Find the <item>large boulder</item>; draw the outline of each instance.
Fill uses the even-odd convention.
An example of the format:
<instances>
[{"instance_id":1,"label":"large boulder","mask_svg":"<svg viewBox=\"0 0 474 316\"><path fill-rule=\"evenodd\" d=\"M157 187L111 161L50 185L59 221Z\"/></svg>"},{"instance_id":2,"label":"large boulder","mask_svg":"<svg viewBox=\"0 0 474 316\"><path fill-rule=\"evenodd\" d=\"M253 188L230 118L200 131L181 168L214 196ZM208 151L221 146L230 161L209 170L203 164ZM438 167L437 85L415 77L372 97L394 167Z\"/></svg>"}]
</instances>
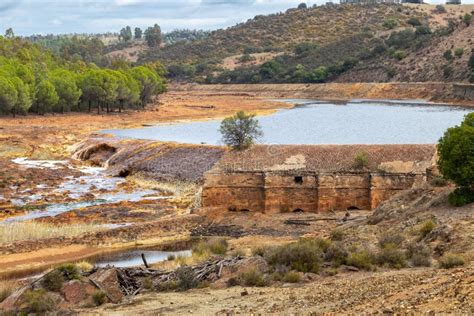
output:
<instances>
[{"instance_id":1,"label":"large boulder","mask_svg":"<svg viewBox=\"0 0 474 316\"><path fill-rule=\"evenodd\" d=\"M99 285L100 289L104 291L107 295L108 299L113 303L120 303L124 297L118 278L117 271L114 269L100 269L88 278L93 281L95 284Z\"/></svg>"}]
</instances>

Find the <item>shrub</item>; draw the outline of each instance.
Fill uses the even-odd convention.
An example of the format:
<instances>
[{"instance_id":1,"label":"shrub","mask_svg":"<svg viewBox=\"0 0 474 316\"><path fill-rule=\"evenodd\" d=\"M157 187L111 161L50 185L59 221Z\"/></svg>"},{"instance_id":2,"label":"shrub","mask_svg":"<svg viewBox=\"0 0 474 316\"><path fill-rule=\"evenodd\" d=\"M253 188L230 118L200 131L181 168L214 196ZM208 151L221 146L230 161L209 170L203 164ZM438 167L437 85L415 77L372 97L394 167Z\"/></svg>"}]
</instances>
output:
<instances>
[{"instance_id":1,"label":"shrub","mask_svg":"<svg viewBox=\"0 0 474 316\"><path fill-rule=\"evenodd\" d=\"M388 29L394 29L398 24L396 20L392 18L388 19L387 19L383 22L383 26Z\"/></svg>"},{"instance_id":2,"label":"shrub","mask_svg":"<svg viewBox=\"0 0 474 316\"><path fill-rule=\"evenodd\" d=\"M262 287L267 285L267 283L262 273L256 269L251 269L247 271L240 274L238 278L240 281L239 283L246 286L251 286Z\"/></svg>"},{"instance_id":3,"label":"shrub","mask_svg":"<svg viewBox=\"0 0 474 316\"><path fill-rule=\"evenodd\" d=\"M408 24L414 27L422 25L421 21L417 18L416 17L412 17L408 19L407 24Z\"/></svg>"},{"instance_id":4,"label":"shrub","mask_svg":"<svg viewBox=\"0 0 474 316\"><path fill-rule=\"evenodd\" d=\"M364 152L360 152L362 153L358 153L354 159L354 168L359 169L363 169L368 167L369 163L369 161L368 154Z\"/></svg>"},{"instance_id":5,"label":"shrub","mask_svg":"<svg viewBox=\"0 0 474 316\"><path fill-rule=\"evenodd\" d=\"M467 13L463 16L463 18L462 19L464 23L468 26L471 24L472 19L472 15L471 15Z\"/></svg>"},{"instance_id":6,"label":"shrub","mask_svg":"<svg viewBox=\"0 0 474 316\"><path fill-rule=\"evenodd\" d=\"M471 203L474 203L474 192L469 188L464 188L458 188L451 193L449 194L448 199L449 203L454 206L456 207L460 207Z\"/></svg>"},{"instance_id":7,"label":"shrub","mask_svg":"<svg viewBox=\"0 0 474 316\"><path fill-rule=\"evenodd\" d=\"M56 292L60 290L64 282L64 277L62 273L58 270L54 270L46 274L42 281L42 283L43 287L50 291L54 291Z\"/></svg>"},{"instance_id":8,"label":"shrub","mask_svg":"<svg viewBox=\"0 0 474 316\"><path fill-rule=\"evenodd\" d=\"M445 7L442 5L436 5L435 12L440 14L445 13L447 12Z\"/></svg>"},{"instance_id":9,"label":"shrub","mask_svg":"<svg viewBox=\"0 0 474 316\"><path fill-rule=\"evenodd\" d=\"M452 51L449 49L447 50L443 53L443 57L448 61L451 61L453 58Z\"/></svg>"},{"instance_id":10,"label":"shrub","mask_svg":"<svg viewBox=\"0 0 474 316\"><path fill-rule=\"evenodd\" d=\"M218 255L223 255L227 252L228 246L228 245L227 241L223 238L212 238L205 241L201 241L195 245L193 247L193 253L196 253L200 255L207 252Z\"/></svg>"},{"instance_id":11,"label":"shrub","mask_svg":"<svg viewBox=\"0 0 474 316\"><path fill-rule=\"evenodd\" d=\"M197 287L199 283L196 278L196 275L192 268L188 266L182 266L176 270L176 275L178 280L177 283L177 288L183 291L191 289Z\"/></svg>"},{"instance_id":12,"label":"shrub","mask_svg":"<svg viewBox=\"0 0 474 316\"><path fill-rule=\"evenodd\" d=\"M409 258L414 267L415 265L416 267L423 266L430 266L431 264L431 258L432 252L430 248L426 245L422 243L412 243L408 245L406 253L408 260Z\"/></svg>"},{"instance_id":13,"label":"shrub","mask_svg":"<svg viewBox=\"0 0 474 316\"><path fill-rule=\"evenodd\" d=\"M433 178L430 183L432 186L439 187L443 187L447 185L448 184L447 180L440 176L437 176Z\"/></svg>"},{"instance_id":14,"label":"shrub","mask_svg":"<svg viewBox=\"0 0 474 316\"><path fill-rule=\"evenodd\" d=\"M93 264L90 263L86 261L82 261L78 263L76 263L77 268L81 271L79 272L89 272L94 268Z\"/></svg>"},{"instance_id":15,"label":"shrub","mask_svg":"<svg viewBox=\"0 0 474 316\"><path fill-rule=\"evenodd\" d=\"M421 25L421 26L416 27L416 29L415 33L417 36L424 35L428 35L432 33L432 32L429 26L425 25Z\"/></svg>"},{"instance_id":16,"label":"shrub","mask_svg":"<svg viewBox=\"0 0 474 316\"><path fill-rule=\"evenodd\" d=\"M53 311L55 307L54 300L47 293L44 289L39 289L35 290L30 290L25 293L25 312L30 313L45 313L49 311Z\"/></svg>"},{"instance_id":17,"label":"shrub","mask_svg":"<svg viewBox=\"0 0 474 316\"><path fill-rule=\"evenodd\" d=\"M436 226L436 224L433 220L429 219L431 220L427 220L422 223L420 228L419 231L420 237L423 238L427 236Z\"/></svg>"},{"instance_id":18,"label":"shrub","mask_svg":"<svg viewBox=\"0 0 474 316\"><path fill-rule=\"evenodd\" d=\"M363 249L350 253L347 259L347 264L351 266L354 266L360 269L369 270L373 270L376 258L373 252L372 252L367 249Z\"/></svg>"},{"instance_id":19,"label":"shrub","mask_svg":"<svg viewBox=\"0 0 474 316\"><path fill-rule=\"evenodd\" d=\"M169 254L167 257L167 261L172 261L176 259L176 256L173 254Z\"/></svg>"},{"instance_id":20,"label":"shrub","mask_svg":"<svg viewBox=\"0 0 474 316\"><path fill-rule=\"evenodd\" d=\"M381 248L377 254L376 260L379 265L383 265L399 269L406 266L406 258L404 252L398 248L398 246L394 244L387 244L382 248Z\"/></svg>"},{"instance_id":21,"label":"shrub","mask_svg":"<svg viewBox=\"0 0 474 316\"><path fill-rule=\"evenodd\" d=\"M57 270L62 273L63 276L65 280L81 279L80 278L81 276L78 267L74 264L70 263L68 264L64 264L58 267Z\"/></svg>"},{"instance_id":22,"label":"shrub","mask_svg":"<svg viewBox=\"0 0 474 316\"><path fill-rule=\"evenodd\" d=\"M0 290L0 303L2 302L11 295L14 291L14 287L12 283L2 282Z\"/></svg>"},{"instance_id":23,"label":"shrub","mask_svg":"<svg viewBox=\"0 0 474 316\"><path fill-rule=\"evenodd\" d=\"M301 281L301 277L300 273L299 273L295 271L288 271L284 276L282 280L287 283L297 283Z\"/></svg>"},{"instance_id":24,"label":"shrub","mask_svg":"<svg viewBox=\"0 0 474 316\"><path fill-rule=\"evenodd\" d=\"M165 292L166 291L173 291L177 289L178 289L178 284L176 281L172 280L168 281L162 282L157 285L157 291Z\"/></svg>"},{"instance_id":25,"label":"shrub","mask_svg":"<svg viewBox=\"0 0 474 316\"><path fill-rule=\"evenodd\" d=\"M95 292L94 293L92 296L93 301L96 306L99 306L105 303L107 298L105 291L99 290Z\"/></svg>"},{"instance_id":26,"label":"shrub","mask_svg":"<svg viewBox=\"0 0 474 316\"><path fill-rule=\"evenodd\" d=\"M464 265L465 263L464 259L460 256L452 253L446 253L438 260L439 266L440 268L447 269L453 268L455 267Z\"/></svg>"},{"instance_id":27,"label":"shrub","mask_svg":"<svg viewBox=\"0 0 474 316\"><path fill-rule=\"evenodd\" d=\"M322 252L319 246L315 240L304 239L292 244L269 248L264 252L264 257L269 264L275 266L282 265L301 272L312 272L317 273L320 267Z\"/></svg>"},{"instance_id":28,"label":"shrub","mask_svg":"<svg viewBox=\"0 0 474 316\"><path fill-rule=\"evenodd\" d=\"M344 233L342 229L335 229L331 231L330 236L331 240L335 241L339 241L343 240L344 236Z\"/></svg>"},{"instance_id":29,"label":"shrub","mask_svg":"<svg viewBox=\"0 0 474 316\"><path fill-rule=\"evenodd\" d=\"M382 234L379 238L378 242L380 247L383 248L388 245L394 245L399 246L405 241L405 237L398 233L391 233L387 232L387 233Z\"/></svg>"},{"instance_id":30,"label":"shrub","mask_svg":"<svg viewBox=\"0 0 474 316\"><path fill-rule=\"evenodd\" d=\"M397 60L401 60L405 58L407 55L407 53L403 50L398 50L393 53L393 57L397 59Z\"/></svg>"},{"instance_id":31,"label":"shrub","mask_svg":"<svg viewBox=\"0 0 474 316\"><path fill-rule=\"evenodd\" d=\"M333 263L333 266L339 266L347 262L348 252L342 243L336 242L335 243L331 243L331 244L326 250L324 254L324 259Z\"/></svg>"},{"instance_id":32,"label":"shrub","mask_svg":"<svg viewBox=\"0 0 474 316\"><path fill-rule=\"evenodd\" d=\"M462 48L456 48L455 51L455 53L454 53L456 57L460 58L464 53L464 49Z\"/></svg>"}]
</instances>

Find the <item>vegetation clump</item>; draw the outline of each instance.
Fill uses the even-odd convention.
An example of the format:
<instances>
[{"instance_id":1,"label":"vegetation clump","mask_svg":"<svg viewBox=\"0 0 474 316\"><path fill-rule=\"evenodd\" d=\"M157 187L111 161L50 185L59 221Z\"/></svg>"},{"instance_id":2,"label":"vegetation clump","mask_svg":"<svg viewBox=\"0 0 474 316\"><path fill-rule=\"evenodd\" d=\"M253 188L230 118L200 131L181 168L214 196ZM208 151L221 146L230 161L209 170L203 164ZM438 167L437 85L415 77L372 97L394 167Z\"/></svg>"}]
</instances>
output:
<instances>
[{"instance_id":1,"label":"vegetation clump","mask_svg":"<svg viewBox=\"0 0 474 316\"><path fill-rule=\"evenodd\" d=\"M419 227L419 232L420 236L422 239L426 237L429 233L435 229L437 225L436 224L433 220L429 219L431 220L427 220L422 223L420 229Z\"/></svg>"},{"instance_id":2,"label":"vegetation clump","mask_svg":"<svg viewBox=\"0 0 474 316\"><path fill-rule=\"evenodd\" d=\"M194 288L196 288L199 284L194 271L191 267L187 266L182 266L176 270L177 280L178 278L177 284L177 288L182 291L185 291Z\"/></svg>"},{"instance_id":3,"label":"vegetation clump","mask_svg":"<svg viewBox=\"0 0 474 316\"><path fill-rule=\"evenodd\" d=\"M430 266L431 264L431 260L432 252L430 248L426 244L422 243L412 243L408 245L406 253L407 258L408 258L413 266L417 267L426 266Z\"/></svg>"},{"instance_id":4,"label":"vegetation clump","mask_svg":"<svg viewBox=\"0 0 474 316\"><path fill-rule=\"evenodd\" d=\"M26 305L24 312L29 313L33 313L42 314L48 312L54 311L55 303L52 297L43 289L38 289L34 290L30 290L26 292L24 296Z\"/></svg>"},{"instance_id":5,"label":"vegetation clump","mask_svg":"<svg viewBox=\"0 0 474 316\"><path fill-rule=\"evenodd\" d=\"M239 111L233 116L225 118L221 123L220 130L224 144L236 150L242 150L247 148L253 144L257 140L263 136L263 133L259 123L254 114L248 114L242 111Z\"/></svg>"},{"instance_id":6,"label":"vegetation clump","mask_svg":"<svg viewBox=\"0 0 474 316\"><path fill-rule=\"evenodd\" d=\"M310 239L302 239L297 242L286 245L267 248L264 253L264 257L269 264L273 266L284 266L300 272L311 272L316 273L320 270L320 266L322 262L322 251L317 241Z\"/></svg>"},{"instance_id":7,"label":"vegetation clump","mask_svg":"<svg viewBox=\"0 0 474 316\"><path fill-rule=\"evenodd\" d=\"M357 250L351 252L348 257L347 259L347 263L348 265L356 267L360 269L367 270L369 271L374 270L374 266L376 262L376 255L371 251L367 249L355 249Z\"/></svg>"},{"instance_id":8,"label":"vegetation clump","mask_svg":"<svg viewBox=\"0 0 474 316\"><path fill-rule=\"evenodd\" d=\"M228 247L228 243L226 239L222 238L212 238L207 240L198 242L197 244L193 246L192 251L193 249L193 253L200 255L207 253L209 253L217 255L222 255L226 254Z\"/></svg>"},{"instance_id":9,"label":"vegetation clump","mask_svg":"<svg viewBox=\"0 0 474 316\"><path fill-rule=\"evenodd\" d=\"M102 305L106 302L107 298L105 291L99 290L95 292L94 292L92 296L93 301L96 306L98 306Z\"/></svg>"},{"instance_id":10,"label":"vegetation clump","mask_svg":"<svg viewBox=\"0 0 474 316\"><path fill-rule=\"evenodd\" d=\"M264 276L262 272L256 269L253 268L239 274L239 275L237 279L240 285L241 284L247 286L259 287L263 287L267 285L268 283Z\"/></svg>"},{"instance_id":11,"label":"vegetation clump","mask_svg":"<svg viewBox=\"0 0 474 316\"><path fill-rule=\"evenodd\" d=\"M43 287L48 290L58 292L61 288L64 282L64 277L62 273L58 270L54 270L47 274L46 274L41 283L42 283Z\"/></svg>"},{"instance_id":12,"label":"vegetation clump","mask_svg":"<svg viewBox=\"0 0 474 316\"><path fill-rule=\"evenodd\" d=\"M354 168L357 169L363 169L367 168L369 164L369 160L368 155L366 152L360 152L362 153L358 153L357 155L354 159Z\"/></svg>"},{"instance_id":13,"label":"vegetation clump","mask_svg":"<svg viewBox=\"0 0 474 316\"><path fill-rule=\"evenodd\" d=\"M462 206L474 202L474 153L472 149L474 146L474 112L466 115L464 120L460 125L448 129L440 140L438 146L438 154L439 158L438 163L439 169L444 178L451 180L459 187L449 197L450 203L455 206Z\"/></svg>"},{"instance_id":14,"label":"vegetation clump","mask_svg":"<svg viewBox=\"0 0 474 316\"><path fill-rule=\"evenodd\" d=\"M450 269L456 267L461 266L465 264L465 262L464 258L456 254L450 253L445 253L438 261L440 269L441 268L446 269Z\"/></svg>"}]
</instances>

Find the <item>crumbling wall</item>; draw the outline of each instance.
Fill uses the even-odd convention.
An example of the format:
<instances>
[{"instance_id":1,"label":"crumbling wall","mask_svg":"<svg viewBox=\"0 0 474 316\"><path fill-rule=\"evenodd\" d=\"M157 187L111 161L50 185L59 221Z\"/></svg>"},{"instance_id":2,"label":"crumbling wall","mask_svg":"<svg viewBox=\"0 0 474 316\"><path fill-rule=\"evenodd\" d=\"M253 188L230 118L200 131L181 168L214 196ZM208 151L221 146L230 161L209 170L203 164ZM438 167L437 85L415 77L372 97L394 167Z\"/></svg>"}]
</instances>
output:
<instances>
[{"instance_id":1,"label":"crumbling wall","mask_svg":"<svg viewBox=\"0 0 474 316\"><path fill-rule=\"evenodd\" d=\"M414 173L342 172L333 173L299 172L295 171L283 173L279 172L218 172L214 171L206 174L202 197L203 208L220 208L224 210L237 211L247 210L253 212L279 213L300 211L309 212L326 212L334 210L340 210L363 209L368 210L376 208L379 204L402 190L410 189L415 185L426 182L426 174Z\"/></svg>"}]
</instances>

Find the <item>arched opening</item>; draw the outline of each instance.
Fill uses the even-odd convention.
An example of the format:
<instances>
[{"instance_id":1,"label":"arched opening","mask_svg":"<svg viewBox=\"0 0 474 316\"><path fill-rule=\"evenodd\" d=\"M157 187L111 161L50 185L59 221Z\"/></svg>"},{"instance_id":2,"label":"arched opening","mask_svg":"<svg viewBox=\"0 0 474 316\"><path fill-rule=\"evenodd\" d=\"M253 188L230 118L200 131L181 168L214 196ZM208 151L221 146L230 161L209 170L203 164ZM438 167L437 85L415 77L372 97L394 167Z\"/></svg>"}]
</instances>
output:
<instances>
[{"instance_id":1,"label":"arched opening","mask_svg":"<svg viewBox=\"0 0 474 316\"><path fill-rule=\"evenodd\" d=\"M118 175L119 177L123 177L124 178L129 176L130 175L130 171L126 169L124 169L120 171Z\"/></svg>"},{"instance_id":2,"label":"arched opening","mask_svg":"<svg viewBox=\"0 0 474 316\"><path fill-rule=\"evenodd\" d=\"M233 206L229 206L228 209L228 211L232 212L236 212L237 211L237 207Z\"/></svg>"},{"instance_id":3,"label":"arched opening","mask_svg":"<svg viewBox=\"0 0 474 316\"><path fill-rule=\"evenodd\" d=\"M242 209L239 211L244 212L250 212L250 210L248 209Z\"/></svg>"},{"instance_id":4,"label":"arched opening","mask_svg":"<svg viewBox=\"0 0 474 316\"><path fill-rule=\"evenodd\" d=\"M301 176L296 176L295 175L294 180L295 183L300 185L303 184L303 177Z\"/></svg>"},{"instance_id":5,"label":"arched opening","mask_svg":"<svg viewBox=\"0 0 474 316\"><path fill-rule=\"evenodd\" d=\"M355 206L351 206L347 208L348 211L355 210L359 210L361 209Z\"/></svg>"},{"instance_id":6,"label":"arched opening","mask_svg":"<svg viewBox=\"0 0 474 316\"><path fill-rule=\"evenodd\" d=\"M302 209L298 208L294 210L293 209L293 213L302 213L305 211Z\"/></svg>"}]
</instances>

